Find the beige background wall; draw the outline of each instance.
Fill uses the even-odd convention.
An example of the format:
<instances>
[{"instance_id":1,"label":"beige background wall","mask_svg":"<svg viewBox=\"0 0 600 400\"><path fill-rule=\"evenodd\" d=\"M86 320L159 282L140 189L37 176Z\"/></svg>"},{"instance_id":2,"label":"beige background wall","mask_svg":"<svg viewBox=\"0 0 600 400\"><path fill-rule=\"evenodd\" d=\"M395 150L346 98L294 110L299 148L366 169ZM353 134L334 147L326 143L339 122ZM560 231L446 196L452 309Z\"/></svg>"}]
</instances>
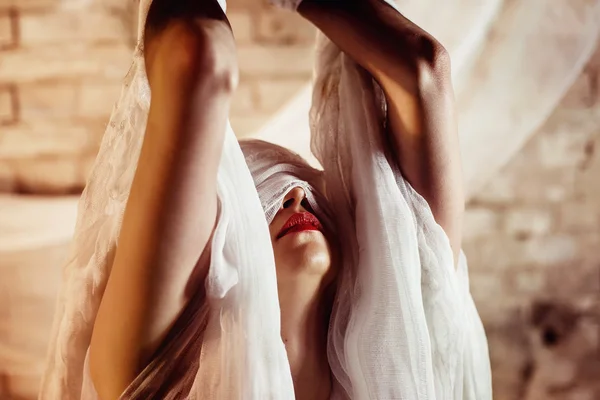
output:
<instances>
[{"instance_id":1,"label":"beige background wall","mask_svg":"<svg viewBox=\"0 0 600 400\"><path fill-rule=\"evenodd\" d=\"M524 148L468 205L466 214L464 249L469 258L471 271L471 288L488 332L494 367L495 399L520 399L529 379L526 374L534 366L542 374L548 374L543 380L544 393L529 399L600 399L600 387L595 377L596 391L587 393L582 387L592 387L592 377L576 371L576 367L585 365L589 374L600 376L599 318L600 309L600 96L598 91L600 74L600 50L548 121ZM545 322L541 331L532 326L528 313L533 301L547 299L556 305L546 316L553 322ZM528 339L553 330L560 336L557 346L542 347ZM566 304L589 316L576 318L580 323L575 328L569 319L571 312L559 310L558 304ZM548 351L559 359L546 359ZM565 350L562 346L574 346L578 349Z\"/></svg>"},{"instance_id":2,"label":"beige background wall","mask_svg":"<svg viewBox=\"0 0 600 400\"><path fill-rule=\"evenodd\" d=\"M552 116L533 138L467 205L464 247L470 261L472 291L489 334L492 357L496 400L545 399L600 400L600 390L592 378L600 376L599 318L600 255L600 50L594 57ZM83 186L123 76L128 67L134 29L134 6L127 1L107 0L80 11L84 1L32 0L0 0L0 192L22 194L54 194L77 193ZM265 0L231 0L229 14L239 46L241 81L232 109L232 124L241 137L256 130L308 81L311 72L313 28L293 15L267 7ZM43 361L44 342L51 319L51 300L58 288L60 266L67 253L67 242L34 249L0 253L0 400L32 398ZM34 328L15 332L14 326L34 326ZM14 291L14 281L21 285L21 291ZM543 299L550 302L532 307Z\"/></svg>"},{"instance_id":3,"label":"beige background wall","mask_svg":"<svg viewBox=\"0 0 600 400\"><path fill-rule=\"evenodd\" d=\"M0 124L2 131L0 146L0 188L4 191L44 193L66 193L81 190L111 109L119 93L121 80L129 65L135 29L134 24L136 10L130 1L103 0L98 2L45 0L0 0ZM256 130L304 84L311 78L314 28L294 15L271 7L262 1L238 0L230 2L229 15L239 47L241 81L232 108L232 126L241 137ZM81 9L87 2L95 5Z\"/></svg>"}]
</instances>

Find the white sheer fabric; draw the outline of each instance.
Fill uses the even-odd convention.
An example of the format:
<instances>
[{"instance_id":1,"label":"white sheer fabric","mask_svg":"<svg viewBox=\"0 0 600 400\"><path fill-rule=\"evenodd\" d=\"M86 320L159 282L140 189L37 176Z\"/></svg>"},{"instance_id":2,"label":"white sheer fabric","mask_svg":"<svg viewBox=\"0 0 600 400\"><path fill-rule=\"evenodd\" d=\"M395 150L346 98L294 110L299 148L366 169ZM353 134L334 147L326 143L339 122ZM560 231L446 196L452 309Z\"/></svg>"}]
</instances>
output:
<instances>
[{"instance_id":1,"label":"white sheer fabric","mask_svg":"<svg viewBox=\"0 0 600 400\"><path fill-rule=\"evenodd\" d=\"M491 399L491 382L487 345L483 328L470 295L466 262L463 255L456 270L447 237L434 220L427 203L410 186L387 155L382 134L386 100L372 79L325 38L320 37L311 123L314 152L324 168L323 172L309 168L303 161L286 150L261 142L238 143L232 130L228 128L218 176L220 214L212 245L212 257L205 297L192 301L153 360L125 393L122 398L149 399L294 399L294 391L286 351L280 336L280 318L274 260L267 226L287 191L298 184L306 189L310 203L322 221L336 231L344 251L329 335L328 355L336 383L333 398L339 399L480 400ZM41 391L40 399L93 399L97 397L86 370L86 360L93 324L110 270L124 210L142 142L150 99L141 50L139 49L102 143L92 176L81 198L71 261L65 268L63 290L59 299L46 372ZM143 1L140 14L143 23L149 3Z\"/></svg>"},{"instance_id":2,"label":"white sheer fabric","mask_svg":"<svg viewBox=\"0 0 600 400\"><path fill-rule=\"evenodd\" d=\"M600 0L530 0L524 1L502 0L397 0L401 12L436 37L450 53L452 60L452 74L456 97L466 195L471 197L480 191L544 124L584 69L597 47L600 30ZM258 132L256 136L293 149L314 163L309 144L310 140L308 110L311 102L310 89L305 88L263 128ZM561 115L556 113L555 118L562 119Z\"/></svg>"},{"instance_id":3,"label":"white sheer fabric","mask_svg":"<svg viewBox=\"0 0 600 400\"><path fill-rule=\"evenodd\" d=\"M427 204L402 177L394 162L388 158L382 134L385 101L382 92L368 75L324 37L320 35L311 121L313 151L323 167L328 196L345 249L345 262L330 331L329 357L331 366L346 395L352 399L491 399L490 367L485 333L469 293L466 258L462 254L457 271L454 267L449 242L441 227L435 222Z\"/></svg>"}]
</instances>

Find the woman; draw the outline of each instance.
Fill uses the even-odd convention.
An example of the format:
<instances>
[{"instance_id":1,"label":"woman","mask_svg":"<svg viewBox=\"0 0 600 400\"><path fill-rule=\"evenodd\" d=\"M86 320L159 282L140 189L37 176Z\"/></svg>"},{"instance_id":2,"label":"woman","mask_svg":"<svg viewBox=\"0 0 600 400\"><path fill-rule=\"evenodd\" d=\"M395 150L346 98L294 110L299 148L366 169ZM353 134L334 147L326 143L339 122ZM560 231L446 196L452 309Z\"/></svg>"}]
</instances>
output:
<instances>
[{"instance_id":1,"label":"woman","mask_svg":"<svg viewBox=\"0 0 600 400\"><path fill-rule=\"evenodd\" d=\"M219 283L222 295L211 293L218 231L227 209L223 204L228 198L219 190L218 179L226 135L229 106L238 79L233 35L223 10L215 0L154 0L147 16L144 55L152 97L145 136L126 209L111 270L94 323L88 358L91 381L100 399L135 398L184 398L193 392L207 398L224 398L213 387L226 386L231 376L219 376L219 368L210 369L211 359L203 353L217 342L216 355L224 348L210 326L227 324L222 309L216 318L207 298L224 299L229 287L243 279L235 274L230 286ZM352 334L356 316L341 299L358 294L339 289L335 307L332 294L348 279L359 279L364 272L343 266L360 264L359 255L345 246L358 240L348 233L371 223L357 218L353 226L344 225L337 216L345 211L326 204L342 192L328 176L327 159L323 159L325 177L285 150L261 142L241 144L267 218L275 264L282 336L296 399L363 398L367 392L378 399L400 393L407 398L432 398L443 395L443 379L430 379L441 367L435 364L424 370L423 382L407 383L407 389L389 391L383 383L369 389L369 382L381 382L381 377L367 378L362 388L350 363L353 348L335 349L336 339ZM459 261L461 222L464 203L448 54L438 42L383 1L339 2L304 0L297 11L316 26L378 82L386 100L386 136L376 139L386 142L399 185L405 189L404 178L428 204L435 221L444 230L455 265ZM378 357L389 360L374 369L370 374L385 374L384 365L410 364L413 357L432 358L419 346L404 357L382 353ZM418 339L427 353L443 352L431 337ZM194 377L204 374L209 383L203 392ZM419 319L406 310L391 308L406 318ZM436 301L422 300L421 308L429 309ZM409 327L405 337L424 335ZM428 253L418 254L415 246L413 257L436 258ZM458 389L458 378L451 386L453 394L464 391ZM409 208L423 199L417 195L409 201ZM422 281L426 287L431 281L425 269ZM428 321L428 330L436 331L436 321ZM355 303L369 297L366 288ZM288 385L285 377L271 385ZM333 90L329 81L323 84L324 90ZM393 305L398 299L378 299ZM424 235L420 224L415 235ZM354 189L349 196L363 196ZM449 326L460 322L443 322Z\"/></svg>"}]
</instances>

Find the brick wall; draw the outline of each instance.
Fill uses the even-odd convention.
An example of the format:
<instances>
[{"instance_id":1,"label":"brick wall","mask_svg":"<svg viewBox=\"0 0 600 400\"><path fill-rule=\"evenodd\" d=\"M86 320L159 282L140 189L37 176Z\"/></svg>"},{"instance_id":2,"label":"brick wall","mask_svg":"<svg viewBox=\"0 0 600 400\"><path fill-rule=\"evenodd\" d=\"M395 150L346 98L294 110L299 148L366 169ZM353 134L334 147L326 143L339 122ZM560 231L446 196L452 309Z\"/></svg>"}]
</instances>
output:
<instances>
[{"instance_id":1,"label":"brick wall","mask_svg":"<svg viewBox=\"0 0 600 400\"><path fill-rule=\"evenodd\" d=\"M488 332L494 370L495 400L574 399L600 399L600 387L589 375L600 372L600 195L600 55L600 49L549 120L517 156L467 205L464 248L470 262L472 291ZM537 303L550 303L552 317L561 321L571 313L577 317L564 323L565 329L557 334L556 343L539 340L544 335L557 329L537 325L532 321L531 310Z\"/></svg>"},{"instance_id":2,"label":"brick wall","mask_svg":"<svg viewBox=\"0 0 600 400\"><path fill-rule=\"evenodd\" d=\"M104 0L93 2L78 0L0 0L0 174L0 192L41 193L67 193L81 190L94 158L109 115L130 62L133 45L135 41L136 3L132 0ZM312 64L312 48L314 29L296 15L272 8L266 1L232 0L229 4L229 15L239 47L241 81L232 106L232 124L237 134L243 136L257 129L310 79Z\"/></svg>"},{"instance_id":3,"label":"brick wall","mask_svg":"<svg viewBox=\"0 0 600 400\"><path fill-rule=\"evenodd\" d=\"M239 87L232 106L232 125L238 136L243 136L256 130L263 124L292 96L311 79L315 32L314 28L295 14L276 9L269 5L267 0L233 0L228 2L228 16L232 24L238 47L241 77Z\"/></svg>"},{"instance_id":4,"label":"brick wall","mask_svg":"<svg viewBox=\"0 0 600 400\"><path fill-rule=\"evenodd\" d=\"M128 67L131 44L131 21L124 18L126 7L116 9L107 4L82 8L79 1L35 0L0 0L0 190L23 192L75 192L80 190L95 154L105 124L120 87L120 82Z\"/></svg>"}]
</instances>

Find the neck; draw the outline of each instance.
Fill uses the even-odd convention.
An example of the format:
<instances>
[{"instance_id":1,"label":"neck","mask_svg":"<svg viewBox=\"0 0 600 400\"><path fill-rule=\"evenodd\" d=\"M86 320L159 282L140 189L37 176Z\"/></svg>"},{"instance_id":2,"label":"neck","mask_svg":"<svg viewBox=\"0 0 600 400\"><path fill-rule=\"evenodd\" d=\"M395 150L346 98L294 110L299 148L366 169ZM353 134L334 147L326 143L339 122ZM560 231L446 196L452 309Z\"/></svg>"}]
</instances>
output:
<instances>
[{"instance_id":1,"label":"neck","mask_svg":"<svg viewBox=\"0 0 600 400\"><path fill-rule=\"evenodd\" d=\"M298 277L291 282L279 282L278 286L281 311L281 335L287 350L297 400L306 399L320 400L329 398L331 387L331 373L327 357L327 336L330 312L325 291L321 287L320 282L306 282L313 277Z\"/></svg>"}]
</instances>

